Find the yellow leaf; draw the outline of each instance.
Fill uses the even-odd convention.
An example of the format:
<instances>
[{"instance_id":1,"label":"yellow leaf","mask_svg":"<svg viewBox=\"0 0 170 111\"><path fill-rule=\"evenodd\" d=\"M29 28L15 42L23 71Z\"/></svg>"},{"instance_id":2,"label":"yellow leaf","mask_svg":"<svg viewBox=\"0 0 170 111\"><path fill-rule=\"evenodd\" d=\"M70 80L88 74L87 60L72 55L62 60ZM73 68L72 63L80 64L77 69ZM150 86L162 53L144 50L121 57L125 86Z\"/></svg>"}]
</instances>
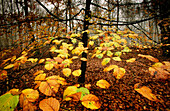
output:
<instances>
[{"instance_id":1,"label":"yellow leaf","mask_svg":"<svg viewBox=\"0 0 170 111\"><path fill-rule=\"evenodd\" d=\"M89 41L89 45L92 46L94 45L94 41Z\"/></svg>"},{"instance_id":2,"label":"yellow leaf","mask_svg":"<svg viewBox=\"0 0 170 111\"><path fill-rule=\"evenodd\" d=\"M122 61L120 57L113 57L112 59L116 61Z\"/></svg>"},{"instance_id":3,"label":"yellow leaf","mask_svg":"<svg viewBox=\"0 0 170 111\"><path fill-rule=\"evenodd\" d=\"M26 61L31 61L33 63L37 62L38 59L37 58L33 59L35 58L30 58Z\"/></svg>"},{"instance_id":4,"label":"yellow leaf","mask_svg":"<svg viewBox=\"0 0 170 111\"><path fill-rule=\"evenodd\" d=\"M125 61L127 62L133 62L137 59L135 58L131 58L127 60Z\"/></svg>"},{"instance_id":5,"label":"yellow leaf","mask_svg":"<svg viewBox=\"0 0 170 111\"><path fill-rule=\"evenodd\" d=\"M63 69L63 73L67 78L71 73L71 69L69 68L65 68Z\"/></svg>"},{"instance_id":6,"label":"yellow leaf","mask_svg":"<svg viewBox=\"0 0 170 111\"><path fill-rule=\"evenodd\" d=\"M118 79L122 78L125 74L125 72L126 72L124 68L118 68L120 67L116 68L115 67L113 74L116 78L117 79Z\"/></svg>"},{"instance_id":7,"label":"yellow leaf","mask_svg":"<svg viewBox=\"0 0 170 111\"><path fill-rule=\"evenodd\" d=\"M35 102L37 98L38 100L39 96L39 92L37 90L31 89L26 89L22 91L22 95L23 93L24 95L29 102Z\"/></svg>"},{"instance_id":8,"label":"yellow leaf","mask_svg":"<svg viewBox=\"0 0 170 111\"><path fill-rule=\"evenodd\" d=\"M71 100L72 99L67 96L77 93L77 87L75 86L68 86L64 91L63 95L63 99L67 101Z\"/></svg>"},{"instance_id":9,"label":"yellow leaf","mask_svg":"<svg viewBox=\"0 0 170 111\"><path fill-rule=\"evenodd\" d=\"M41 82L41 81L45 80L46 76L46 74L40 74L36 76L34 80L35 80L35 84L38 84L35 86L35 90L38 86L39 88L39 86Z\"/></svg>"},{"instance_id":10,"label":"yellow leaf","mask_svg":"<svg viewBox=\"0 0 170 111\"><path fill-rule=\"evenodd\" d=\"M28 52L24 51L20 54L26 55L27 53Z\"/></svg>"},{"instance_id":11,"label":"yellow leaf","mask_svg":"<svg viewBox=\"0 0 170 111\"><path fill-rule=\"evenodd\" d=\"M102 64L103 66L110 62L110 58L104 58L102 62Z\"/></svg>"},{"instance_id":12,"label":"yellow leaf","mask_svg":"<svg viewBox=\"0 0 170 111\"><path fill-rule=\"evenodd\" d=\"M11 62L13 62L16 58L16 56L14 56L11 58Z\"/></svg>"},{"instance_id":13,"label":"yellow leaf","mask_svg":"<svg viewBox=\"0 0 170 111\"><path fill-rule=\"evenodd\" d=\"M164 65L160 62L158 62L153 65L151 66L154 67L161 68L162 66L162 69Z\"/></svg>"},{"instance_id":14,"label":"yellow leaf","mask_svg":"<svg viewBox=\"0 0 170 111\"><path fill-rule=\"evenodd\" d=\"M86 61L88 60L86 58L82 58L79 60Z\"/></svg>"},{"instance_id":15,"label":"yellow leaf","mask_svg":"<svg viewBox=\"0 0 170 111\"><path fill-rule=\"evenodd\" d=\"M81 74L81 70L79 69L74 71L71 73L75 76L80 76Z\"/></svg>"},{"instance_id":16,"label":"yellow leaf","mask_svg":"<svg viewBox=\"0 0 170 111\"><path fill-rule=\"evenodd\" d=\"M57 47L53 46L50 48L50 52L55 52L56 48Z\"/></svg>"},{"instance_id":17,"label":"yellow leaf","mask_svg":"<svg viewBox=\"0 0 170 111\"><path fill-rule=\"evenodd\" d=\"M40 65L42 63L46 60L44 59L40 59L39 62Z\"/></svg>"},{"instance_id":18,"label":"yellow leaf","mask_svg":"<svg viewBox=\"0 0 170 111\"><path fill-rule=\"evenodd\" d=\"M5 69L9 69L15 66L13 65L15 64L10 64L5 67L3 68Z\"/></svg>"},{"instance_id":19,"label":"yellow leaf","mask_svg":"<svg viewBox=\"0 0 170 111\"><path fill-rule=\"evenodd\" d=\"M72 59L76 59L80 57L77 56L73 56Z\"/></svg>"},{"instance_id":20,"label":"yellow leaf","mask_svg":"<svg viewBox=\"0 0 170 111\"><path fill-rule=\"evenodd\" d=\"M83 106L85 106L87 108L94 109L98 109L102 106L101 105L99 101L99 98L92 94L87 94L89 95L85 95L82 99L81 101L83 102L81 102Z\"/></svg>"},{"instance_id":21,"label":"yellow leaf","mask_svg":"<svg viewBox=\"0 0 170 111\"><path fill-rule=\"evenodd\" d=\"M145 86L140 87L142 88L137 88L138 83L134 85L135 91L136 91L145 97L152 101L159 101L156 96L156 95L153 94L151 89Z\"/></svg>"},{"instance_id":22,"label":"yellow leaf","mask_svg":"<svg viewBox=\"0 0 170 111\"><path fill-rule=\"evenodd\" d=\"M61 43L61 39L60 41L58 40L54 40L53 42L57 45Z\"/></svg>"},{"instance_id":23,"label":"yellow leaf","mask_svg":"<svg viewBox=\"0 0 170 111\"><path fill-rule=\"evenodd\" d=\"M118 67L117 65L111 65L107 67L104 69L104 72L107 72L115 68L119 68Z\"/></svg>"},{"instance_id":24,"label":"yellow leaf","mask_svg":"<svg viewBox=\"0 0 170 111\"><path fill-rule=\"evenodd\" d=\"M58 111L60 107L60 105L59 101L55 98L49 97L51 98L45 99L44 98L41 102L40 100L39 106L41 110L42 109L44 111Z\"/></svg>"},{"instance_id":25,"label":"yellow leaf","mask_svg":"<svg viewBox=\"0 0 170 111\"><path fill-rule=\"evenodd\" d=\"M47 70L51 70L54 66L54 64L52 63L47 63L45 66L46 71Z\"/></svg>"},{"instance_id":26,"label":"yellow leaf","mask_svg":"<svg viewBox=\"0 0 170 111\"><path fill-rule=\"evenodd\" d=\"M56 80L58 83L62 85L66 85L67 84L65 79L61 77L58 75L56 76L55 74L54 76L50 76L45 79L48 80Z\"/></svg>"},{"instance_id":27,"label":"yellow leaf","mask_svg":"<svg viewBox=\"0 0 170 111\"><path fill-rule=\"evenodd\" d=\"M97 81L96 85L100 87L101 88L105 88L106 89L110 87L110 85L106 80L100 79L102 80Z\"/></svg>"}]
</instances>

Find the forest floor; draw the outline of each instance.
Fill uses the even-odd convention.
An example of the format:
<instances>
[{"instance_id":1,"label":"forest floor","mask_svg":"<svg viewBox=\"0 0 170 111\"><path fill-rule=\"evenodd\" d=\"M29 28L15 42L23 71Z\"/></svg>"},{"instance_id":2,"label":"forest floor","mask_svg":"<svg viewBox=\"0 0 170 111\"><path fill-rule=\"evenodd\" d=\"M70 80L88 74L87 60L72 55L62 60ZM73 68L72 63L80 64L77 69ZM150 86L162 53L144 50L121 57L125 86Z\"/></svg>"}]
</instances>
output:
<instances>
[{"instance_id":1,"label":"forest floor","mask_svg":"<svg viewBox=\"0 0 170 111\"><path fill-rule=\"evenodd\" d=\"M155 63L145 58L137 57L138 54L150 55L160 60L160 62L165 61L170 61L170 58L165 57L161 56L161 49L156 49L140 50L133 49L133 51L121 56L122 61L116 61L112 60L105 66L101 66L102 59L94 58L93 59L89 58L87 62L86 79L84 84L91 84L91 87L89 89L90 93L95 95L99 98L101 105L99 111L124 111L122 110L133 111L145 110L154 111L170 111L170 94L169 79L165 80L157 80L155 77L151 76L148 69ZM40 65L35 67L30 70L28 74L22 77L25 83L14 81L12 87L21 89L30 88L34 88L34 78L33 74L39 70L44 70L48 76L53 75L59 75L64 78L68 81L72 81L66 86L60 87L58 92L56 96L60 103L60 110L63 111L67 110L70 111L90 111L90 109L85 108L80 101L63 101L63 93L67 86L78 84L78 77L71 75L68 78L63 75L62 72L53 68L53 69L49 71L45 70L44 65ZM134 90L134 85L139 82L142 86L146 86L151 89L153 94L157 95L157 97L161 102L152 101L146 98ZM126 71L125 75L121 79L117 80L113 74L113 70L108 72L103 71L108 65L117 65L125 69ZM107 89L102 89L96 86L96 82L101 79L105 79L112 85ZM81 62L75 59L71 65L71 70L76 70L80 68ZM128 63L124 61L131 58L136 58L136 62ZM0 84L1 89L1 93L5 93L2 89L6 89L6 85ZM45 97L42 93L38 101L40 101ZM19 106L16 109L16 111L22 110ZM41 109L36 109L39 110Z\"/></svg>"}]
</instances>

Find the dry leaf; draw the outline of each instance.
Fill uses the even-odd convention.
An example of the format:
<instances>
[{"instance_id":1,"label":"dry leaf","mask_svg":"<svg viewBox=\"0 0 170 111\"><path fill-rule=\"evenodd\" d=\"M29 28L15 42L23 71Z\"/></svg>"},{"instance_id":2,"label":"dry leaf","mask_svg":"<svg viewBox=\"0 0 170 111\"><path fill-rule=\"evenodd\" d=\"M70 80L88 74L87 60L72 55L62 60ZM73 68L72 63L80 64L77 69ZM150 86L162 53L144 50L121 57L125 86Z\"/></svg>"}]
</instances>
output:
<instances>
[{"instance_id":1,"label":"dry leaf","mask_svg":"<svg viewBox=\"0 0 170 111\"><path fill-rule=\"evenodd\" d=\"M37 72L33 74L35 76L39 74L41 74L45 71L41 70L38 70Z\"/></svg>"},{"instance_id":2,"label":"dry leaf","mask_svg":"<svg viewBox=\"0 0 170 111\"><path fill-rule=\"evenodd\" d=\"M100 87L101 88L105 88L106 89L110 87L110 85L106 80L100 79L102 80L97 81L96 85Z\"/></svg>"},{"instance_id":3,"label":"dry leaf","mask_svg":"<svg viewBox=\"0 0 170 111\"><path fill-rule=\"evenodd\" d=\"M24 95L29 102L35 102L37 98L38 100L39 96L39 92L37 90L31 89L26 89L22 91L22 95L23 93Z\"/></svg>"},{"instance_id":4,"label":"dry leaf","mask_svg":"<svg viewBox=\"0 0 170 111\"><path fill-rule=\"evenodd\" d=\"M45 69L47 70L51 70L54 66L54 64L52 63L47 63L49 64L45 64Z\"/></svg>"},{"instance_id":5,"label":"dry leaf","mask_svg":"<svg viewBox=\"0 0 170 111\"><path fill-rule=\"evenodd\" d=\"M71 100L71 98L67 96L69 96L73 94L77 93L77 87L75 86L68 86L64 91L63 95L63 99L67 101L70 100Z\"/></svg>"},{"instance_id":6,"label":"dry leaf","mask_svg":"<svg viewBox=\"0 0 170 111\"><path fill-rule=\"evenodd\" d=\"M83 61L87 61L87 59L86 58L82 58L79 60Z\"/></svg>"},{"instance_id":7,"label":"dry leaf","mask_svg":"<svg viewBox=\"0 0 170 111\"><path fill-rule=\"evenodd\" d=\"M116 61L122 61L120 57L113 57L112 59Z\"/></svg>"},{"instance_id":8,"label":"dry leaf","mask_svg":"<svg viewBox=\"0 0 170 111\"><path fill-rule=\"evenodd\" d=\"M126 62L130 62L130 63L135 61L137 59L135 58L131 58L127 60L126 61Z\"/></svg>"},{"instance_id":9,"label":"dry leaf","mask_svg":"<svg viewBox=\"0 0 170 111\"><path fill-rule=\"evenodd\" d=\"M66 96L70 98L74 101L79 101L81 97L81 93L83 92L77 92L77 93Z\"/></svg>"},{"instance_id":10,"label":"dry leaf","mask_svg":"<svg viewBox=\"0 0 170 111\"><path fill-rule=\"evenodd\" d=\"M139 57L147 58L149 60L155 62L159 62L159 60L158 59L153 57L154 56L149 55L146 55L138 54Z\"/></svg>"},{"instance_id":11,"label":"dry leaf","mask_svg":"<svg viewBox=\"0 0 170 111\"><path fill-rule=\"evenodd\" d=\"M116 68L115 67L113 74L116 78L117 79L118 79L122 78L125 74L125 72L126 72L124 68L118 68L120 67Z\"/></svg>"},{"instance_id":12,"label":"dry leaf","mask_svg":"<svg viewBox=\"0 0 170 111\"><path fill-rule=\"evenodd\" d=\"M56 80L59 84L64 85L68 84L67 83L66 80L58 75L56 76L55 74L54 76L50 76L45 79L48 80Z\"/></svg>"},{"instance_id":13,"label":"dry leaf","mask_svg":"<svg viewBox=\"0 0 170 111\"><path fill-rule=\"evenodd\" d=\"M40 101L39 105L40 109L42 109L44 111L58 111L60 107L60 105L59 101L55 98L51 98L53 97L47 99L43 99L42 101Z\"/></svg>"},{"instance_id":14,"label":"dry leaf","mask_svg":"<svg viewBox=\"0 0 170 111\"><path fill-rule=\"evenodd\" d=\"M110 62L110 58L104 58L101 64L104 66L105 65Z\"/></svg>"},{"instance_id":15,"label":"dry leaf","mask_svg":"<svg viewBox=\"0 0 170 111\"><path fill-rule=\"evenodd\" d=\"M62 70L64 75L67 77L71 74L71 69L69 68L65 68Z\"/></svg>"},{"instance_id":16,"label":"dry leaf","mask_svg":"<svg viewBox=\"0 0 170 111\"><path fill-rule=\"evenodd\" d=\"M117 65L111 65L107 67L102 71L107 72L115 68L119 68L118 67Z\"/></svg>"},{"instance_id":17,"label":"dry leaf","mask_svg":"<svg viewBox=\"0 0 170 111\"><path fill-rule=\"evenodd\" d=\"M5 67L3 68L5 69L9 69L15 66L13 65L15 64L10 64Z\"/></svg>"},{"instance_id":18,"label":"dry leaf","mask_svg":"<svg viewBox=\"0 0 170 111\"><path fill-rule=\"evenodd\" d=\"M57 93L60 86L60 84L55 80L48 80L45 82L41 82L39 89L42 93L48 96L55 96L55 93Z\"/></svg>"},{"instance_id":19,"label":"dry leaf","mask_svg":"<svg viewBox=\"0 0 170 111\"><path fill-rule=\"evenodd\" d=\"M152 101L157 101L158 102L159 101L156 96L156 95L153 94L151 89L145 86L143 86L140 88L137 87L139 83L138 83L134 85L135 91L136 91L141 94L145 97Z\"/></svg>"},{"instance_id":20,"label":"dry leaf","mask_svg":"<svg viewBox=\"0 0 170 111\"><path fill-rule=\"evenodd\" d=\"M102 106L101 105L99 101L99 98L92 94L87 94L89 95L85 95L82 99L81 102L82 100L82 105L86 107L87 108L94 109L98 109Z\"/></svg>"},{"instance_id":21,"label":"dry leaf","mask_svg":"<svg viewBox=\"0 0 170 111\"><path fill-rule=\"evenodd\" d=\"M75 76L80 76L81 74L81 70L79 69L74 71L71 73Z\"/></svg>"}]
</instances>

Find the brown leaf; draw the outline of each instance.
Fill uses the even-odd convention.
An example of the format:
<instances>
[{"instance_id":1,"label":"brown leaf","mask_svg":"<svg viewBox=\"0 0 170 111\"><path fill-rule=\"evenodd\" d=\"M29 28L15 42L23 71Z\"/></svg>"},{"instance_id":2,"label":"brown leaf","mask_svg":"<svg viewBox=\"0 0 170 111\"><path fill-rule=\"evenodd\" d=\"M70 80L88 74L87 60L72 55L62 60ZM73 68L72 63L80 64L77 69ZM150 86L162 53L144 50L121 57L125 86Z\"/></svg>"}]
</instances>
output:
<instances>
[{"instance_id":1,"label":"brown leaf","mask_svg":"<svg viewBox=\"0 0 170 111\"><path fill-rule=\"evenodd\" d=\"M39 105L40 109L42 109L44 111L58 111L60 107L60 104L58 100L54 98L50 97L52 98L44 99L41 101L40 101Z\"/></svg>"},{"instance_id":2,"label":"brown leaf","mask_svg":"<svg viewBox=\"0 0 170 111\"><path fill-rule=\"evenodd\" d=\"M134 85L135 91L136 91L145 97L152 101L157 101L158 102L159 101L156 96L156 95L153 94L151 89L145 86L143 86L140 88L136 87L140 84L138 83Z\"/></svg>"},{"instance_id":3,"label":"brown leaf","mask_svg":"<svg viewBox=\"0 0 170 111\"><path fill-rule=\"evenodd\" d=\"M39 89L42 93L48 96L55 96L55 93L57 93L60 86L60 84L55 80L48 80L45 82L41 82Z\"/></svg>"},{"instance_id":4,"label":"brown leaf","mask_svg":"<svg viewBox=\"0 0 170 111\"><path fill-rule=\"evenodd\" d=\"M155 62L159 62L159 60L158 59L153 57L154 56L149 55L146 55L138 54L139 57L147 58L149 60Z\"/></svg>"},{"instance_id":5,"label":"brown leaf","mask_svg":"<svg viewBox=\"0 0 170 111\"><path fill-rule=\"evenodd\" d=\"M70 96L65 96L68 97L72 98L73 101L79 101L81 97L81 93L83 92L77 92L77 93L69 95Z\"/></svg>"}]
</instances>

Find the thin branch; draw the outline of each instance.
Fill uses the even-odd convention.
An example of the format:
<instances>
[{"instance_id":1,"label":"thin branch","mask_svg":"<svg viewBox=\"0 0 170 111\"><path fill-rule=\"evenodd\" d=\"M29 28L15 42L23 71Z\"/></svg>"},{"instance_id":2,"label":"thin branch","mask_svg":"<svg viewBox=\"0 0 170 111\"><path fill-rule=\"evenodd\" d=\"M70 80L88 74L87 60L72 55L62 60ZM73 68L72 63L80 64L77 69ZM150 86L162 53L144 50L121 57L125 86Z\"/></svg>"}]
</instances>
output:
<instances>
[{"instance_id":1,"label":"thin branch","mask_svg":"<svg viewBox=\"0 0 170 111\"><path fill-rule=\"evenodd\" d=\"M59 20L58 21L62 22L63 21L69 21L74 19L74 17L78 16L81 12L81 11L85 9L83 8L76 14L71 18L67 19L63 20L65 19L61 19L49 11L39 0L35 0L49 13L49 14L55 18Z\"/></svg>"}]
</instances>

